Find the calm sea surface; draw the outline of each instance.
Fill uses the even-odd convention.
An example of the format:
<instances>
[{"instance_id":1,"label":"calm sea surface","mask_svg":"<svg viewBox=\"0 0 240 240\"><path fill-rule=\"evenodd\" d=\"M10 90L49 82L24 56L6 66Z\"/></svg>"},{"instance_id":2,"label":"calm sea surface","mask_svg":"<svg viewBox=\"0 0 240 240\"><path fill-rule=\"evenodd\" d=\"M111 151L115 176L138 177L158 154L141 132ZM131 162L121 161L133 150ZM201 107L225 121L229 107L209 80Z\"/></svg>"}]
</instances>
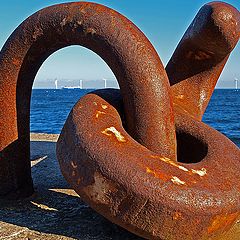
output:
<instances>
[{"instance_id":1,"label":"calm sea surface","mask_svg":"<svg viewBox=\"0 0 240 240\"><path fill-rule=\"evenodd\" d=\"M71 109L78 100L79 98L92 90L83 89L67 90L63 90L45 89L47 90L34 89L32 94L31 109L31 132L42 133L60 133L64 123ZM215 90L203 119L203 121L224 134L240 147L240 90L223 90L218 89Z\"/></svg>"}]
</instances>

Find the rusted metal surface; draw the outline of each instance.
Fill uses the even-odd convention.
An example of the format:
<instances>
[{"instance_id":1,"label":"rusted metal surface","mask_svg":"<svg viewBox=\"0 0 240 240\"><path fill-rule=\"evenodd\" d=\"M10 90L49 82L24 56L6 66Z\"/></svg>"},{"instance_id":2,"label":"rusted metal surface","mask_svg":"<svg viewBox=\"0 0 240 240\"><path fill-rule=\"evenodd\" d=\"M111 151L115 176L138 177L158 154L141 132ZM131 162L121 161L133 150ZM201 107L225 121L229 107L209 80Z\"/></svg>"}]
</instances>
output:
<instances>
[{"instance_id":1,"label":"rusted metal surface","mask_svg":"<svg viewBox=\"0 0 240 240\"><path fill-rule=\"evenodd\" d=\"M239 25L239 12L231 6L223 3L211 3L204 6L199 12L182 39L166 69L170 80L175 114L175 125L177 136L177 162L162 153L152 151L136 141L131 137L126 129L128 119L123 111L124 101L124 93L117 90L99 90L85 96L75 105L66 122L59 139L57 146L57 154L63 174L80 196L97 211L112 221L137 234L148 239L202 239L221 239L230 229L240 216L240 152L237 146L220 133L200 121L205 110L217 80L230 53L238 41L240 32Z\"/></svg>"},{"instance_id":2,"label":"rusted metal surface","mask_svg":"<svg viewBox=\"0 0 240 240\"><path fill-rule=\"evenodd\" d=\"M167 73L170 81L174 104L181 108L181 111L186 112L193 117L199 120L201 120L212 94L213 90L231 51L232 51L239 39L240 33L240 15L238 10L228 4L216 2L212 2L202 7L182 38L175 51L166 68Z\"/></svg>"},{"instance_id":3,"label":"rusted metal surface","mask_svg":"<svg viewBox=\"0 0 240 240\"><path fill-rule=\"evenodd\" d=\"M169 157L174 158L176 154L175 136L173 115L169 83L161 62L156 52L144 34L130 21L118 13L106 7L91 3L69 3L54 6L44 9L36 13L23 22L14 32L7 41L0 53L0 149L0 196L28 195L33 191L31 180L29 154L29 115L31 91L34 78L41 65L48 56L57 50L66 46L79 44L92 50L101 56L108 64L118 79L124 98L124 102L128 132L143 145L156 152L162 152ZM150 93L154 93L154 99Z\"/></svg>"},{"instance_id":4,"label":"rusted metal surface","mask_svg":"<svg viewBox=\"0 0 240 240\"><path fill-rule=\"evenodd\" d=\"M220 237L224 232L229 230L239 216L239 202L240 194L239 173L240 169L239 158L239 149L225 137L210 127L185 115L177 115L177 127L179 142L185 150L181 155L182 160L193 162L200 156L202 161L195 163L184 163L172 161L163 155L154 153L135 141L123 128L121 119L115 107L117 103L112 103L111 98L105 97L106 92L98 91L82 98L73 109L63 129L57 145L57 154L63 174L67 180L84 201L97 211L113 222L144 238L151 239L205 239L216 236ZM116 97L119 93L115 89L110 92Z\"/></svg>"},{"instance_id":5,"label":"rusted metal surface","mask_svg":"<svg viewBox=\"0 0 240 240\"><path fill-rule=\"evenodd\" d=\"M84 96L74 107L65 124L57 145L57 155L63 175L75 190L90 206L113 222L140 236L150 239L206 239L220 237L236 222L240 215L240 151L231 141L215 130L201 122L201 117L206 107L218 77L231 51L239 39L239 12L229 5L222 3L213 3L205 5L200 11L177 48L165 71L159 57L149 41L135 25L118 13L101 5L90 3L69 3L46 8L33 15L20 25L7 41L0 54L0 151L0 193L2 197L16 197L29 195L32 191L29 157L29 113L31 89L34 78L43 61L55 51L68 45L79 44L93 50L105 60L117 77L121 90L100 90ZM170 90L169 78L172 86Z\"/></svg>"}]
</instances>

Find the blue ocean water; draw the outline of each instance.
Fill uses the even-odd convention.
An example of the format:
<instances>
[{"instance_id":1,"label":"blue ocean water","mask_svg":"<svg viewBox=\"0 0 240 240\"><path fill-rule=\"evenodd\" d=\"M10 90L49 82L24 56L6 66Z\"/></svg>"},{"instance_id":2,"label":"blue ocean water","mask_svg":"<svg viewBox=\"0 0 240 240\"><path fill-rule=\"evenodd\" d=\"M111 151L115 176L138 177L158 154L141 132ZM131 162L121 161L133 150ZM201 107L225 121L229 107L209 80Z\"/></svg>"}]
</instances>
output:
<instances>
[{"instance_id":1,"label":"blue ocean water","mask_svg":"<svg viewBox=\"0 0 240 240\"><path fill-rule=\"evenodd\" d=\"M93 90L89 89L66 89L62 90L46 89L33 89L32 95L30 124L31 132L42 133L60 133L64 123L71 109L80 97ZM203 119L204 122L221 132L233 141L240 147L240 90L222 89L216 89L212 97Z\"/></svg>"}]
</instances>

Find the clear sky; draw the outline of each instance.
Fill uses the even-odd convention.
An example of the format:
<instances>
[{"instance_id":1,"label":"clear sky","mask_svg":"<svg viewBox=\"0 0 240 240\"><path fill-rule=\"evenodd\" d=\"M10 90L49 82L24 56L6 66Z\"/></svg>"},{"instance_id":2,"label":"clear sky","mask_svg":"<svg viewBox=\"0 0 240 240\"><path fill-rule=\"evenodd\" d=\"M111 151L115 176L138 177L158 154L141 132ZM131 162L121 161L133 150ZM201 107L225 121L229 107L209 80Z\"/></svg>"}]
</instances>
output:
<instances>
[{"instance_id":1,"label":"clear sky","mask_svg":"<svg viewBox=\"0 0 240 240\"><path fill-rule=\"evenodd\" d=\"M164 65L166 65L181 37L201 6L208 2L201 0L150 0L146 1L140 0L98 0L90 2L96 2L107 6L116 10L126 16L140 28L150 40L159 54ZM114 76L109 67L94 53L89 50L82 47L72 46L58 51L49 57L44 63L37 75L34 87L53 87L53 79L57 78L62 80L64 85L66 85L66 79L70 80L70 85L72 85L71 80L77 79L90 80L98 80L104 78L110 80L114 80ZM1 1L0 6L0 46L2 47L4 43L16 27L31 14L43 8L54 4L73 1L51 0L11 0L7 1ZM221 76L218 87L234 87L233 81L234 77L240 78L240 43L238 43L226 66ZM225 1L233 5L240 11L240 0L230 0ZM96 87L101 87L102 82L100 80Z\"/></svg>"}]
</instances>

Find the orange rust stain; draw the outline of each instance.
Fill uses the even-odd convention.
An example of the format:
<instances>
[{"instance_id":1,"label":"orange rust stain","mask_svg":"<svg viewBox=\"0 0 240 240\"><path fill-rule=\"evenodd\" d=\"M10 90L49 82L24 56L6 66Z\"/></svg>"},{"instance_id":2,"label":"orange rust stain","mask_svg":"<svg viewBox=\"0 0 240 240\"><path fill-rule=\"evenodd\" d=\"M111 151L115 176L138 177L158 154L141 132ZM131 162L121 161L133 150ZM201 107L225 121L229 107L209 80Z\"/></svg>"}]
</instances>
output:
<instances>
[{"instance_id":1,"label":"orange rust stain","mask_svg":"<svg viewBox=\"0 0 240 240\"><path fill-rule=\"evenodd\" d=\"M165 162L171 162L172 160L166 157L159 156L155 155L150 155L151 158L154 158L159 159Z\"/></svg>"},{"instance_id":2,"label":"orange rust stain","mask_svg":"<svg viewBox=\"0 0 240 240\"><path fill-rule=\"evenodd\" d=\"M178 95L176 95L176 98L181 100L184 99L184 95L182 94Z\"/></svg>"},{"instance_id":3,"label":"orange rust stain","mask_svg":"<svg viewBox=\"0 0 240 240\"><path fill-rule=\"evenodd\" d=\"M173 220L178 220L182 219L182 213L180 212L175 212L173 216Z\"/></svg>"},{"instance_id":4,"label":"orange rust stain","mask_svg":"<svg viewBox=\"0 0 240 240\"><path fill-rule=\"evenodd\" d=\"M105 114L107 114L105 112L101 111L97 111L95 117L98 118L99 118L100 115Z\"/></svg>"},{"instance_id":5,"label":"orange rust stain","mask_svg":"<svg viewBox=\"0 0 240 240\"><path fill-rule=\"evenodd\" d=\"M80 13L85 14L86 13L86 9L85 8L89 7L86 5L82 5L81 7L80 5L79 12L82 12Z\"/></svg>"},{"instance_id":6,"label":"orange rust stain","mask_svg":"<svg viewBox=\"0 0 240 240\"><path fill-rule=\"evenodd\" d=\"M207 173L207 172L206 168L196 169L198 170L194 169L187 169L187 168L183 166L178 164L177 162L173 161L170 159L166 157L163 157L154 155L150 155L151 158L155 158L160 160L177 168L189 175L197 175L201 177L205 176ZM192 183L196 183L195 181Z\"/></svg>"},{"instance_id":7,"label":"orange rust stain","mask_svg":"<svg viewBox=\"0 0 240 240\"><path fill-rule=\"evenodd\" d=\"M227 215L218 215L212 220L211 224L208 228L208 233L213 233L220 230L223 230L228 227L232 227L231 226L237 219L237 218L240 214L238 212Z\"/></svg>"},{"instance_id":8,"label":"orange rust stain","mask_svg":"<svg viewBox=\"0 0 240 240\"><path fill-rule=\"evenodd\" d=\"M20 64L20 60L19 60L15 58L12 60L12 62L15 66L19 66Z\"/></svg>"},{"instance_id":9,"label":"orange rust stain","mask_svg":"<svg viewBox=\"0 0 240 240\"><path fill-rule=\"evenodd\" d=\"M168 181L166 180L170 179L170 177L162 173L160 175L160 173L155 171L152 169L148 167L146 167L146 171L147 173L152 175L156 178L163 179L161 180Z\"/></svg>"},{"instance_id":10,"label":"orange rust stain","mask_svg":"<svg viewBox=\"0 0 240 240\"><path fill-rule=\"evenodd\" d=\"M154 175L154 177L158 177L157 173L148 167L146 167L146 172Z\"/></svg>"},{"instance_id":11,"label":"orange rust stain","mask_svg":"<svg viewBox=\"0 0 240 240\"><path fill-rule=\"evenodd\" d=\"M166 163L178 168L183 171L187 172L190 171L186 168L178 164L174 161L173 161L170 159L166 157L163 157L154 155L150 155L151 158L156 158Z\"/></svg>"}]
</instances>

